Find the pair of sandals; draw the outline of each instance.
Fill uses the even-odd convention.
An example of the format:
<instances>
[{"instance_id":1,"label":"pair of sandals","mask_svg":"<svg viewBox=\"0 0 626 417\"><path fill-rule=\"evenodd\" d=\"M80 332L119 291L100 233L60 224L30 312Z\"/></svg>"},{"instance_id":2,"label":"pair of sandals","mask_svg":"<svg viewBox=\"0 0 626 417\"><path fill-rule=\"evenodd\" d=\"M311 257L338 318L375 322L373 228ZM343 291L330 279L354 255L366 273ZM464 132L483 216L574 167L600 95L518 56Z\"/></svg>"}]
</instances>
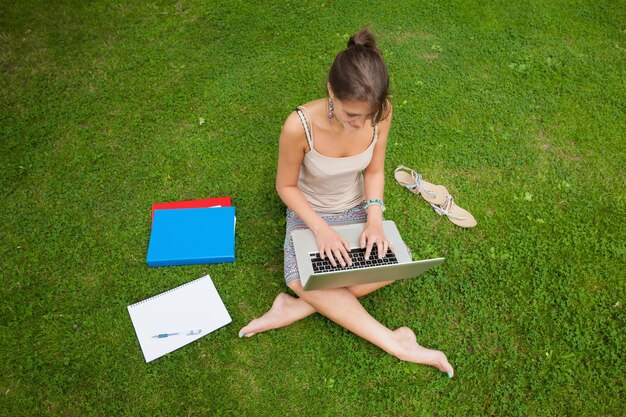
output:
<instances>
[{"instance_id":1,"label":"pair of sandals","mask_svg":"<svg viewBox=\"0 0 626 417\"><path fill-rule=\"evenodd\" d=\"M432 184L423 180L421 175L410 168L401 165L396 168L394 172L394 176L397 182L402 186L406 188L412 193L421 195L431 206L437 214L447 217L455 225L465 228L470 228L476 226L477 222L474 218L471 213L455 204L453 198L444 186Z\"/></svg>"}]
</instances>

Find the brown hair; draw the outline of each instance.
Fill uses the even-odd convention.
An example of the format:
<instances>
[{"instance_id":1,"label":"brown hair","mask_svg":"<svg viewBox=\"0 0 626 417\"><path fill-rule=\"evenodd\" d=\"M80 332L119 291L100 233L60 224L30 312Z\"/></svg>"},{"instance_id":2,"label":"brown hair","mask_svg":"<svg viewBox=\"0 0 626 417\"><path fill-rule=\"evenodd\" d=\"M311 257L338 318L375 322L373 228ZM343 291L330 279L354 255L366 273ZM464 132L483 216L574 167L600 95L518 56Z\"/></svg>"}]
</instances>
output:
<instances>
[{"instance_id":1,"label":"brown hair","mask_svg":"<svg viewBox=\"0 0 626 417\"><path fill-rule=\"evenodd\" d=\"M336 56L329 73L328 81L334 94L339 100L360 101L369 103L373 110L373 124L387 117L390 105L388 100L389 80L387 69L380 51L377 47L375 37L366 26L348 40L347 48Z\"/></svg>"}]
</instances>

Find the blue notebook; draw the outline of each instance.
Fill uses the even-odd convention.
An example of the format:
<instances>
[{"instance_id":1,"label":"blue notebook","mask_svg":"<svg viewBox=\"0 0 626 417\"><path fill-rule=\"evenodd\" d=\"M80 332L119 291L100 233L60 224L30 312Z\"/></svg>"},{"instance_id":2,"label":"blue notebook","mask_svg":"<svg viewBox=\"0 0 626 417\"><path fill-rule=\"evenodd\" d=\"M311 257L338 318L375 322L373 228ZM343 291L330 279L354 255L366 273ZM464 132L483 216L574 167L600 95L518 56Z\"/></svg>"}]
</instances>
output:
<instances>
[{"instance_id":1,"label":"blue notebook","mask_svg":"<svg viewBox=\"0 0 626 417\"><path fill-rule=\"evenodd\" d=\"M235 262L235 207L216 207L214 208L195 208L160 210L155 211L146 262L150 267L165 266Z\"/></svg>"}]
</instances>

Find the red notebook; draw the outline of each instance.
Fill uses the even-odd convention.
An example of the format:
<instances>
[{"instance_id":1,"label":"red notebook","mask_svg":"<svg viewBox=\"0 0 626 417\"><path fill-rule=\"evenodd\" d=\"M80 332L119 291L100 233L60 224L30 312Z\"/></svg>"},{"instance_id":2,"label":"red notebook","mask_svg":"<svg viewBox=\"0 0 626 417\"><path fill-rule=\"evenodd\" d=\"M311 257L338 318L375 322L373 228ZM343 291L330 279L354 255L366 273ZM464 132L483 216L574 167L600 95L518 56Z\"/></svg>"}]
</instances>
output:
<instances>
[{"instance_id":1,"label":"red notebook","mask_svg":"<svg viewBox=\"0 0 626 417\"><path fill-rule=\"evenodd\" d=\"M231 206L231 198L228 196L225 197L211 198L196 200L192 200L173 202L152 204L152 219L154 219L154 214L155 210L171 209L192 208L224 207Z\"/></svg>"}]
</instances>

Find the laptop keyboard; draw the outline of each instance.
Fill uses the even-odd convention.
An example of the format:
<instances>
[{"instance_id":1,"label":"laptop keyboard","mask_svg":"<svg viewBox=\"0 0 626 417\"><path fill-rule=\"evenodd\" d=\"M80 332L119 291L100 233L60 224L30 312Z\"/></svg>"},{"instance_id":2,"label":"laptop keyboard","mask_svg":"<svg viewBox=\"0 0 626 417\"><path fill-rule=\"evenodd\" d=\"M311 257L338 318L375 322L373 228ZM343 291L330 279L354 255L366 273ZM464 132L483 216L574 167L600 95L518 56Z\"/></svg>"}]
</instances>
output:
<instances>
[{"instance_id":1,"label":"laptop keyboard","mask_svg":"<svg viewBox=\"0 0 626 417\"><path fill-rule=\"evenodd\" d=\"M365 260L365 253L366 249L356 248L352 249L349 253L350 258L352 261L352 266L348 266L342 267L337 261L337 266L334 268L327 258L322 260L320 256L319 252L310 254L314 273L332 272L346 270L359 269L369 267L393 264L397 264L398 261L394 253L389 249L387 253L382 259L378 259L378 253L377 246L374 246L370 252L370 256L368 261Z\"/></svg>"}]
</instances>

